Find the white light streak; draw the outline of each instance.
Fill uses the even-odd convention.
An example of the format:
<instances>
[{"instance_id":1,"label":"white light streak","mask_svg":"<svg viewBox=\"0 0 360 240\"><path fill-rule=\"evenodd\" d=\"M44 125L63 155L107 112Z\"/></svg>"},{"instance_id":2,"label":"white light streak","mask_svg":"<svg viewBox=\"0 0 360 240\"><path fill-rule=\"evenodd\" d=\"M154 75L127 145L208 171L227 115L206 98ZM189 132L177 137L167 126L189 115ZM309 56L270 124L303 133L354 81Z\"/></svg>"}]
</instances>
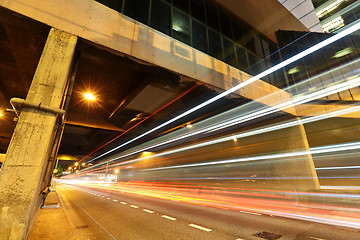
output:
<instances>
[{"instance_id":1,"label":"white light streak","mask_svg":"<svg viewBox=\"0 0 360 240\"><path fill-rule=\"evenodd\" d=\"M218 100L228 95L233 92L238 90L282 68L310 54L338 40L360 29L360 23L355 24L355 25L348 28L325 40L311 47L280 63L253 77L248 80L243 82L232 88L210 99L187 111L168 121L128 141L98 156L87 162L88 163L95 160L100 158L114 151L135 141L153 132L190 114Z\"/></svg>"},{"instance_id":2,"label":"white light streak","mask_svg":"<svg viewBox=\"0 0 360 240\"><path fill-rule=\"evenodd\" d=\"M165 167L153 168L142 171L148 171L161 170L170 169L185 168L192 167L209 166L213 165L226 164L244 162L256 161L265 160L285 158L289 157L304 156L310 154L318 154L327 153L360 149L360 142L356 142L358 143L344 144L334 145L331 147L326 147L310 148L310 151L300 151L296 152L282 153L267 155L250 157L234 159L222 160L218 161L190 164L178 165Z\"/></svg>"},{"instance_id":3,"label":"white light streak","mask_svg":"<svg viewBox=\"0 0 360 240\"><path fill-rule=\"evenodd\" d=\"M317 170L336 170L351 169L360 169L360 166L343 166L339 167L328 167L314 168Z\"/></svg>"}]
</instances>

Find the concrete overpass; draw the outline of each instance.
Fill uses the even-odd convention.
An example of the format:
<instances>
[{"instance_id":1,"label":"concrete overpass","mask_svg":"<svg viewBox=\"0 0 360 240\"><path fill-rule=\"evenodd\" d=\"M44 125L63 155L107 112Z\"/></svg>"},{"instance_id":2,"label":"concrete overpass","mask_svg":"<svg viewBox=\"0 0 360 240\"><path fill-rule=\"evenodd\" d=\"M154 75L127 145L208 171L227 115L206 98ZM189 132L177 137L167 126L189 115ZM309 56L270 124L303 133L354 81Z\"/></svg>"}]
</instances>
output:
<instances>
[{"instance_id":1,"label":"concrete overpass","mask_svg":"<svg viewBox=\"0 0 360 240\"><path fill-rule=\"evenodd\" d=\"M214 96L252 78L252 76L223 62L125 16L94 1L88 1L85 6L79 1L41 1L1 1L1 22L7 38L3 40L9 62L1 62L3 70L1 91L3 100L7 101L14 97L26 98L26 102L14 101L14 108L22 111L13 134L14 124L8 120L3 130L3 147L12 134L12 139L7 149L6 162L1 173L0 180L2 213L1 224L6 227L1 230L0 236L16 239L26 236L36 214L40 199L39 193L48 183L59 147L61 153L69 153L83 157L102 142L123 132L133 126L133 122L147 117L171 101L180 99L160 113L152 122L123 139L139 134L163 121L186 110L186 106L194 106L202 101L199 96ZM163 131L219 113L241 104L253 101L258 105L279 108L281 117L296 118L300 116L313 116L351 107L344 105L332 105L331 109L326 105L301 104L295 107L291 104L285 108L280 108L279 104L293 100L291 94L259 79L238 90L219 102L215 108L207 109L168 126ZM310 177L310 181L298 184L297 189L318 189L319 185L311 155L307 155L294 163L281 167L281 173L286 175L291 173L290 169L296 170L299 165L304 166L301 173ZM283 133L294 136L293 141L278 146L283 150L288 150L293 148L309 150L309 144L304 127L299 125ZM90 112L86 110L91 107L76 100L84 89L93 87L102 91L99 95L100 105L92 107L97 111ZM304 30L303 26L297 24L279 4L274 4L288 21L282 21L278 28ZM358 118L358 112L348 112L335 117ZM274 29L265 33L271 38L274 34ZM160 134L160 130L149 136L147 140ZM257 28L270 29L258 23ZM64 123L62 109L67 114ZM59 146L62 134L64 135L61 147ZM231 3L219 1L226 6ZM11 82L11 78L19 81Z\"/></svg>"}]
</instances>

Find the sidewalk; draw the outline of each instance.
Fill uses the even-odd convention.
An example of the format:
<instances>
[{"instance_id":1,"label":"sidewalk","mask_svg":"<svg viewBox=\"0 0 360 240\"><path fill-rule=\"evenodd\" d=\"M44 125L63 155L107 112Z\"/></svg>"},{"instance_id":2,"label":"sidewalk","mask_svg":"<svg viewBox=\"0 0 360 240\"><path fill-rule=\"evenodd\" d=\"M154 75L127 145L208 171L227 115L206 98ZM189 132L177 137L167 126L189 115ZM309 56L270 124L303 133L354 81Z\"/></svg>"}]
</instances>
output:
<instances>
[{"instance_id":1,"label":"sidewalk","mask_svg":"<svg viewBox=\"0 0 360 240\"><path fill-rule=\"evenodd\" d=\"M71 226L66 215L64 208L61 203L58 195L56 190L52 190L48 195L45 202L44 206L39 211L38 215L32 228L27 239L30 240L48 239L57 240L73 240L77 239L74 234L74 230Z\"/></svg>"}]
</instances>

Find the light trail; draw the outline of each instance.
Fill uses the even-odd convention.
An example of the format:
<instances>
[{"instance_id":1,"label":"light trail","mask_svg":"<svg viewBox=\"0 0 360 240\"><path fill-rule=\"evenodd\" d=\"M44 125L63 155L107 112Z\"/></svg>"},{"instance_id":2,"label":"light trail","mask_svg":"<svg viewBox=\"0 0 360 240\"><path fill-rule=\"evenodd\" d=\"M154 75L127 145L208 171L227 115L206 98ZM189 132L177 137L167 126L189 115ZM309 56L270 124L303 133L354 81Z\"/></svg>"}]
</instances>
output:
<instances>
[{"instance_id":1,"label":"light trail","mask_svg":"<svg viewBox=\"0 0 360 240\"><path fill-rule=\"evenodd\" d=\"M192 87L181 94L177 97L166 104L148 116L141 120L137 123L125 131L109 141L101 146L90 153L88 154L79 161L80 162L84 161L85 159L96 152L109 144L125 134L134 128L153 116L167 107L196 88L197 87L201 85L202 83L199 82ZM87 163L91 162L92 161L88 161Z\"/></svg>"},{"instance_id":2,"label":"light trail","mask_svg":"<svg viewBox=\"0 0 360 240\"><path fill-rule=\"evenodd\" d=\"M250 157L234 159L216 161L212 162L199 163L191 164L180 165L147 169L139 171L151 171L169 169L183 168L194 167L206 166L224 164L255 161L266 160L284 158L290 157L303 156L312 154L313 155L317 154L334 152L345 151L351 150L360 149L360 142L356 143L346 144L341 144L332 146L332 148L328 147L324 148L325 147L316 147L312 148L308 151L302 151L286 153L273 154L254 157Z\"/></svg>"},{"instance_id":3,"label":"light trail","mask_svg":"<svg viewBox=\"0 0 360 240\"><path fill-rule=\"evenodd\" d=\"M88 163L100 158L114 151L135 141L155 131L188 115L216 101L228 95L233 92L238 90L250 84L255 81L264 77L292 63L314 52L346 36L360 29L360 22L354 25L321 42L313 46L278 64L257 75L218 95L208 100L189 110L166 122L124 143L98 156L87 162Z\"/></svg>"},{"instance_id":4,"label":"light trail","mask_svg":"<svg viewBox=\"0 0 360 240\"><path fill-rule=\"evenodd\" d=\"M128 165L128 164L144 160L150 158L169 155L180 152L194 149L202 147L220 143L228 141L232 141L233 137L240 139L245 137L254 136L260 134L266 133L283 129L296 126L301 124L305 124L313 122L322 120L336 116L358 111L360 111L360 106L357 106L350 108L336 111L316 116L307 118L300 120L291 121L286 123L279 124L272 126L259 129L243 133L235 135L228 136L226 137L197 144L193 144L193 145L173 150L162 153L151 155L153 156L139 158L119 163L112 165L115 166ZM117 158L110 161L115 161L121 158ZM124 155L126 156L121 156L122 159L129 155Z\"/></svg>"},{"instance_id":5,"label":"light trail","mask_svg":"<svg viewBox=\"0 0 360 240\"><path fill-rule=\"evenodd\" d=\"M313 92L313 93L298 97L295 96L295 99L279 104L273 107L269 107L260 111L257 111L251 114L247 114L246 116L234 119L227 122L219 123L213 126L208 127L204 129L200 129L187 134L182 135L182 136L158 143L159 144L152 145L114 158L92 167L95 167L107 163L112 162L131 155L173 142L177 141L193 136L197 134L208 132L217 131L223 128L228 127L258 118L281 110L301 104L342 91L358 86L359 86L360 82L360 78L355 76L351 76L347 81L340 84L333 84L329 87L319 91ZM345 65L345 67L358 62L360 60L357 60ZM142 158L142 160L147 158L148 157ZM300 121L298 125L302 124ZM344 66L338 67L340 68Z\"/></svg>"},{"instance_id":6,"label":"light trail","mask_svg":"<svg viewBox=\"0 0 360 240\"><path fill-rule=\"evenodd\" d=\"M316 168L316 170L336 170L351 169L360 169L360 166L344 166L340 167L324 167Z\"/></svg>"},{"instance_id":7,"label":"light trail","mask_svg":"<svg viewBox=\"0 0 360 240\"><path fill-rule=\"evenodd\" d=\"M236 188L237 192L225 191L220 191L218 187L209 188L209 190L204 189L200 196L196 189L185 189L174 187L152 187L148 184L140 182L138 183L121 183L109 185L104 185L92 184L88 182L77 183L68 180L60 182L71 185L76 185L82 188L87 187L132 194L174 201L224 209L257 215L261 214L279 216L329 224L360 229L359 218L360 220L360 209L329 204L334 196L343 197L342 194L332 193L333 194L314 192L265 190L261 189L242 189ZM329 198L329 202L325 204L305 202L298 202L299 197L307 195L317 197L322 203L324 198ZM293 196L293 199L285 198L272 199L269 193L276 194L280 197L284 197ZM350 198L354 198L354 201L358 201L360 194L347 194ZM250 195L255 193L259 195Z\"/></svg>"}]
</instances>

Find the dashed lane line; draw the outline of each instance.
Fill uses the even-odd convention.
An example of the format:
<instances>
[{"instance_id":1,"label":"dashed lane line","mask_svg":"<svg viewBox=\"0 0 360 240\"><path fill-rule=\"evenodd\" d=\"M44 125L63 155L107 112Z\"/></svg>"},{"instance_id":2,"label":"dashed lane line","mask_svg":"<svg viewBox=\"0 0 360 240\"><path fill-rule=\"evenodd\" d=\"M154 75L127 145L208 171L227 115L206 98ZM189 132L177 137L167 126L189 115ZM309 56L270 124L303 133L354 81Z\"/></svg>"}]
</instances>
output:
<instances>
[{"instance_id":1,"label":"dashed lane line","mask_svg":"<svg viewBox=\"0 0 360 240\"><path fill-rule=\"evenodd\" d=\"M240 211L238 212L249 214L261 216L263 214L251 212L244 211Z\"/></svg>"},{"instance_id":2,"label":"dashed lane line","mask_svg":"<svg viewBox=\"0 0 360 240\"><path fill-rule=\"evenodd\" d=\"M176 219L176 218L165 215L160 216L163 218L165 218L169 220L175 221Z\"/></svg>"},{"instance_id":3,"label":"dashed lane line","mask_svg":"<svg viewBox=\"0 0 360 240\"><path fill-rule=\"evenodd\" d=\"M144 212L150 213L154 213L155 212L147 209L143 209Z\"/></svg>"},{"instance_id":4,"label":"dashed lane line","mask_svg":"<svg viewBox=\"0 0 360 240\"><path fill-rule=\"evenodd\" d=\"M118 200L114 199L111 201L118 202Z\"/></svg>"},{"instance_id":5,"label":"dashed lane line","mask_svg":"<svg viewBox=\"0 0 360 240\"><path fill-rule=\"evenodd\" d=\"M189 224L190 227L196 228L200 230L207 231L205 232L210 232L213 230L208 228L207 228L194 224Z\"/></svg>"},{"instance_id":6,"label":"dashed lane line","mask_svg":"<svg viewBox=\"0 0 360 240\"><path fill-rule=\"evenodd\" d=\"M138 206L134 205L130 205L130 207L135 208L140 208Z\"/></svg>"},{"instance_id":7,"label":"dashed lane line","mask_svg":"<svg viewBox=\"0 0 360 240\"><path fill-rule=\"evenodd\" d=\"M121 204L126 205L128 203L124 202L120 202Z\"/></svg>"}]
</instances>

